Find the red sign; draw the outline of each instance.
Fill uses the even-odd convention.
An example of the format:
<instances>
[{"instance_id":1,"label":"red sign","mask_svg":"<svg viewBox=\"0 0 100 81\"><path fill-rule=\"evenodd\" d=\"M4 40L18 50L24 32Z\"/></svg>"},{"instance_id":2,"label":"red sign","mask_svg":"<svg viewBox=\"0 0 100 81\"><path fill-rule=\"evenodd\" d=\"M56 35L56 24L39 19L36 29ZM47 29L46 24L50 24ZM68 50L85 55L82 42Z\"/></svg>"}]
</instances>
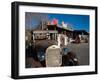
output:
<instances>
[{"instance_id":1,"label":"red sign","mask_svg":"<svg viewBox=\"0 0 100 81\"><path fill-rule=\"evenodd\" d=\"M58 20L57 19L53 19L51 24L53 25L57 25L58 24Z\"/></svg>"}]
</instances>

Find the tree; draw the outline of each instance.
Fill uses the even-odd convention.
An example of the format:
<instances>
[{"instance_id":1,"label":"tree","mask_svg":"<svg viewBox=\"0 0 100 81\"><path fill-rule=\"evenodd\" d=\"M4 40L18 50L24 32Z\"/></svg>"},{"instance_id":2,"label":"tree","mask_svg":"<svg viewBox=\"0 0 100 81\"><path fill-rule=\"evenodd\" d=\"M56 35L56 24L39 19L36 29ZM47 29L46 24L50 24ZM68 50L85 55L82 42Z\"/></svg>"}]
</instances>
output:
<instances>
[{"instance_id":1,"label":"tree","mask_svg":"<svg viewBox=\"0 0 100 81\"><path fill-rule=\"evenodd\" d=\"M48 22L48 17L46 13L36 13L26 12L25 15L25 25L26 29L39 29L46 26L47 20Z\"/></svg>"}]
</instances>

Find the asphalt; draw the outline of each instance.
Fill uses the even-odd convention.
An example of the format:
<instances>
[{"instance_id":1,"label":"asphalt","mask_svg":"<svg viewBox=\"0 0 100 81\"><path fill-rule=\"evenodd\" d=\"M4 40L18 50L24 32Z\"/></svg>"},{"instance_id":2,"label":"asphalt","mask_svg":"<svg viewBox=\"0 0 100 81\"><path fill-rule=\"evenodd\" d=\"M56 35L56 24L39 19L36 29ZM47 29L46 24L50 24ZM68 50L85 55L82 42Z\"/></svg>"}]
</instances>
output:
<instances>
[{"instance_id":1,"label":"asphalt","mask_svg":"<svg viewBox=\"0 0 100 81\"><path fill-rule=\"evenodd\" d=\"M69 50L75 52L79 61L79 65L89 65L89 43L84 43L74 44L70 43L72 44L68 44L67 47Z\"/></svg>"}]
</instances>

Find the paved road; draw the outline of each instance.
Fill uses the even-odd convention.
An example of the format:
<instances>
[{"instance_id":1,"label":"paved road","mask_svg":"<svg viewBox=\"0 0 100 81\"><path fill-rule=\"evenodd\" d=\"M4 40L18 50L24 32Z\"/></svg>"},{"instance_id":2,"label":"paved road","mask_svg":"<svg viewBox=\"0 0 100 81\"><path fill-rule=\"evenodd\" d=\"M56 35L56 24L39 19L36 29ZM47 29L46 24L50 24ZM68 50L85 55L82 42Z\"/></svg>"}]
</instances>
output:
<instances>
[{"instance_id":1,"label":"paved road","mask_svg":"<svg viewBox=\"0 0 100 81\"><path fill-rule=\"evenodd\" d=\"M76 53L77 56L79 60L79 65L89 65L89 44L87 43L83 43L79 44L70 44L66 47L70 48L68 49Z\"/></svg>"}]
</instances>

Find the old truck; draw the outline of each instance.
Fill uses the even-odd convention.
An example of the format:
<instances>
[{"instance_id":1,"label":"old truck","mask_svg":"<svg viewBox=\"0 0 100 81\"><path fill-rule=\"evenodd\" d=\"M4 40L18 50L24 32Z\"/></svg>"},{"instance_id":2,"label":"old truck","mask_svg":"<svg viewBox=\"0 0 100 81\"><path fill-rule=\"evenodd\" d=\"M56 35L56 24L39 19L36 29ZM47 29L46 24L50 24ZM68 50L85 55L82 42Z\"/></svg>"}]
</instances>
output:
<instances>
[{"instance_id":1,"label":"old truck","mask_svg":"<svg viewBox=\"0 0 100 81\"><path fill-rule=\"evenodd\" d=\"M67 48L68 47L64 45L60 46L58 45L57 36L58 36L56 31L40 31L42 32L37 31L36 33L36 30L34 34L33 32L32 35L33 39L32 40L33 42L27 46L26 51L26 68L35 67L53 67L68 66L75 66L79 64L78 61L78 59L75 53L74 53L70 50ZM37 34L38 32L38 36Z\"/></svg>"}]
</instances>

